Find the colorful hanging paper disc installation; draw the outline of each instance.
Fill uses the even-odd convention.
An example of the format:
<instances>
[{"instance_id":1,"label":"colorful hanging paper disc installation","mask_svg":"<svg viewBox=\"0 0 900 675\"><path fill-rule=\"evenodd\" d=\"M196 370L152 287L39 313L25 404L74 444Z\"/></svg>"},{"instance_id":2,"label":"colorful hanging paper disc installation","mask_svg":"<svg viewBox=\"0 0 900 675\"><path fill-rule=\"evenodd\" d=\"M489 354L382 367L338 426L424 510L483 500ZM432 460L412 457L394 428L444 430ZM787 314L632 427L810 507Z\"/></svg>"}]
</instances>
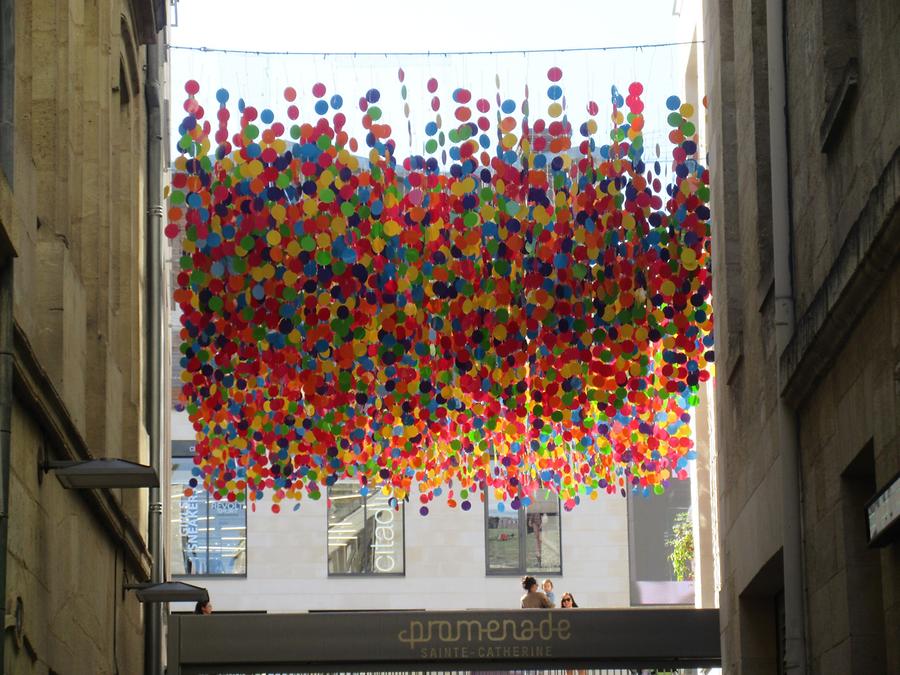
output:
<instances>
[{"instance_id":1,"label":"colorful hanging paper disc installation","mask_svg":"<svg viewBox=\"0 0 900 675\"><path fill-rule=\"evenodd\" d=\"M168 236L183 238L175 299L181 311L183 401L197 433L197 455L191 489L207 489L219 500L256 500L269 493L276 512L284 499L319 498L324 487L346 476L401 501L412 496L423 515L436 495L466 510L489 490L514 509L529 503L536 490L550 490L571 510L583 496L637 489L661 492L669 481L684 477L691 448L688 413L700 383L711 377L712 341L708 172L697 160L692 105L668 98L671 151L663 180L660 159L644 159L642 85L633 83L624 97L613 87L610 142L597 145L599 105L591 103L579 128L569 122L558 67L549 71L547 119L529 117L528 101L474 99L468 89L456 88L443 121L437 81L426 83L434 117L425 124L424 155L397 162L391 127L382 119L379 90L370 89L358 100L367 150L345 130L344 100L317 83L306 101L292 88L285 90L288 122L277 122L273 112L241 104L237 130L229 131L228 91L219 90L215 132L197 99L199 85L189 81L170 196ZM316 114L303 122L299 110Z\"/></svg>"}]
</instances>

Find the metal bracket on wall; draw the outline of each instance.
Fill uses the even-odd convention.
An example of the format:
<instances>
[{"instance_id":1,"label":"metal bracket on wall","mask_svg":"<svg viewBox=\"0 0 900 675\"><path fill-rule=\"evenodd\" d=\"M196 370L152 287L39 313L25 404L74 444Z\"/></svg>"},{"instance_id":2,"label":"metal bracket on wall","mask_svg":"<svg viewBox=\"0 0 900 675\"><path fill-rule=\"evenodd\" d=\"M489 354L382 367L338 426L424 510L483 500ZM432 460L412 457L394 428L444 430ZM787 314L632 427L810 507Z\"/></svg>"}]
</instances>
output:
<instances>
[{"instance_id":1,"label":"metal bracket on wall","mask_svg":"<svg viewBox=\"0 0 900 675\"><path fill-rule=\"evenodd\" d=\"M856 59L850 59L845 66L842 80L826 109L820 127L820 144L822 153L829 153L843 129L843 123L856 96L859 81L858 66Z\"/></svg>"},{"instance_id":2,"label":"metal bracket on wall","mask_svg":"<svg viewBox=\"0 0 900 675\"><path fill-rule=\"evenodd\" d=\"M15 603L12 613L5 613L4 620L4 630L12 630L17 648L21 649L23 643L24 631L24 604L21 596L16 596Z\"/></svg>"},{"instance_id":3,"label":"metal bracket on wall","mask_svg":"<svg viewBox=\"0 0 900 675\"><path fill-rule=\"evenodd\" d=\"M42 486L45 474L47 473L45 466L48 461L45 443L41 443L38 448L37 461L37 477L38 487Z\"/></svg>"}]
</instances>

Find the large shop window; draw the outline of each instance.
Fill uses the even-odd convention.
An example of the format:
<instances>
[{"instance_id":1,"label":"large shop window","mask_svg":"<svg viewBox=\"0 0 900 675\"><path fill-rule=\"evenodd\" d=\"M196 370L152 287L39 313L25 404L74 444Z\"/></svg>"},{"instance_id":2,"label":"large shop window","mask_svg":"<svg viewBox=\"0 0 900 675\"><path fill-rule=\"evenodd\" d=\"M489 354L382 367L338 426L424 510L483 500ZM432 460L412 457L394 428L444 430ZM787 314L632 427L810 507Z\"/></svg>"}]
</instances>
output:
<instances>
[{"instance_id":1,"label":"large shop window","mask_svg":"<svg viewBox=\"0 0 900 675\"><path fill-rule=\"evenodd\" d=\"M172 574L177 575L229 576L234 575L246 575L247 523L246 503L216 500L201 488L194 490L190 496L184 496L185 489L192 477L194 462L190 454L194 443L174 441L170 478L170 544L172 552Z\"/></svg>"},{"instance_id":2,"label":"large shop window","mask_svg":"<svg viewBox=\"0 0 900 675\"><path fill-rule=\"evenodd\" d=\"M526 507L515 510L507 503L498 501L489 491L486 501L486 568L488 574L562 574L560 512L559 498L553 495L536 494Z\"/></svg>"},{"instance_id":3,"label":"large shop window","mask_svg":"<svg viewBox=\"0 0 900 675\"><path fill-rule=\"evenodd\" d=\"M339 482L328 488L328 576L357 575L403 575L405 571L404 511L402 505L398 511L389 504L389 498L381 493L363 495L359 483L353 480Z\"/></svg>"},{"instance_id":4,"label":"large shop window","mask_svg":"<svg viewBox=\"0 0 900 675\"><path fill-rule=\"evenodd\" d=\"M675 535L674 527L679 515L689 511L691 504L691 485L689 480L672 480L662 495L643 496L629 491L627 498L629 542L630 592L632 606L649 605L694 605L694 584L692 571L685 580L678 581L669 556L672 550L670 543Z\"/></svg>"}]
</instances>

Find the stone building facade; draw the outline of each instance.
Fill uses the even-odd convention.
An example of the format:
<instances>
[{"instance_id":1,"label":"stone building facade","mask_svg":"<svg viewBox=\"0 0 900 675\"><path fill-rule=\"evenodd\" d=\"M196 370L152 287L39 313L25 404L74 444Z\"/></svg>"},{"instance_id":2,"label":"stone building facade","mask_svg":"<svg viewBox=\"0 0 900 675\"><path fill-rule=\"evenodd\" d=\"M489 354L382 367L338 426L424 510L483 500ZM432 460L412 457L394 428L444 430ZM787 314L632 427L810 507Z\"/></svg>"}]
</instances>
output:
<instances>
[{"instance_id":1,"label":"stone building facade","mask_svg":"<svg viewBox=\"0 0 900 675\"><path fill-rule=\"evenodd\" d=\"M145 669L144 612L133 593L122 590L125 584L149 580L152 563L148 550L148 490L65 490L53 474L39 470L43 461L117 457L148 464L151 448L147 290L154 270L148 270L148 182L162 177L148 177L148 107L146 55L166 21L164 0L0 0L0 401L0 517L0 597L7 619L0 654L0 671L7 673L141 673Z\"/></svg>"},{"instance_id":2,"label":"stone building facade","mask_svg":"<svg viewBox=\"0 0 900 675\"><path fill-rule=\"evenodd\" d=\"M711 0L705 6L706 70L710 106L709 161L713 174L719 513L722 569L721 620L724 667L729 673L900 673L900 549L896 541L880 548L867 545L866 502L896 479L900 465L900 195L900 53L896 48L900 4L887 0L871 2L822 0L810 3L763 0Z\"/></svg>"}]
</instances>

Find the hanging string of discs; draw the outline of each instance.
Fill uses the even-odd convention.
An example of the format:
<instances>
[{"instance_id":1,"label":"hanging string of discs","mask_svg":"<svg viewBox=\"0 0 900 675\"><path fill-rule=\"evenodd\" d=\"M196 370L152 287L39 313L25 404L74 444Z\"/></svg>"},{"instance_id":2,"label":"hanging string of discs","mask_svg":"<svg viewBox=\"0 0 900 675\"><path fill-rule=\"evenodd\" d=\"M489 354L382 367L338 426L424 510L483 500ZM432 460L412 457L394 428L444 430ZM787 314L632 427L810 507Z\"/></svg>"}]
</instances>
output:
<instances>
[{"instance_id":1,"label":"hanging string of discs","mask_svg":"<svg viewBox=\"0 0 900 675\"><path fill-rule=\"evenodd\" d=\"M355 111L320 81L302 92L287 86L282 101L287 119L239 100L233 120L228 90L219 89L207 115L197 81L188 81L170 193L167 235L182 241L174 298L181 312L182 402L197 433L197 452L190 486L231 502L271 497L273 511L285 500L319 499L327 486L349 477L397 502L416 497L423 516L436 496L466 511L487 491L512 510L528 505L538 490L557 494L567 510L588 497L637 489L662 492L670 481L685 478L692 449L689 424L699 385L711 377L713 353L710 258L709 171L699 162L693 106L672 95L666 100L671 180L661 180L662 162L645 147L643 86L635 81L622 93L614 86L603 105L591 100L581 121L570 121L559 67L547 71L546 113L505 95L496 77L495 101L459 86L444 95L435 77L425 83L432 111L417 121L427 138L423 154L397 160L393 126L384 119L379 88L367 89ZM364 133L358 140L345 129L348 115L359 115ZM404 103L409 96L402 68L396 86ZM597 119L605 107L610 125Z\"/></svg>"}]
</instances>

